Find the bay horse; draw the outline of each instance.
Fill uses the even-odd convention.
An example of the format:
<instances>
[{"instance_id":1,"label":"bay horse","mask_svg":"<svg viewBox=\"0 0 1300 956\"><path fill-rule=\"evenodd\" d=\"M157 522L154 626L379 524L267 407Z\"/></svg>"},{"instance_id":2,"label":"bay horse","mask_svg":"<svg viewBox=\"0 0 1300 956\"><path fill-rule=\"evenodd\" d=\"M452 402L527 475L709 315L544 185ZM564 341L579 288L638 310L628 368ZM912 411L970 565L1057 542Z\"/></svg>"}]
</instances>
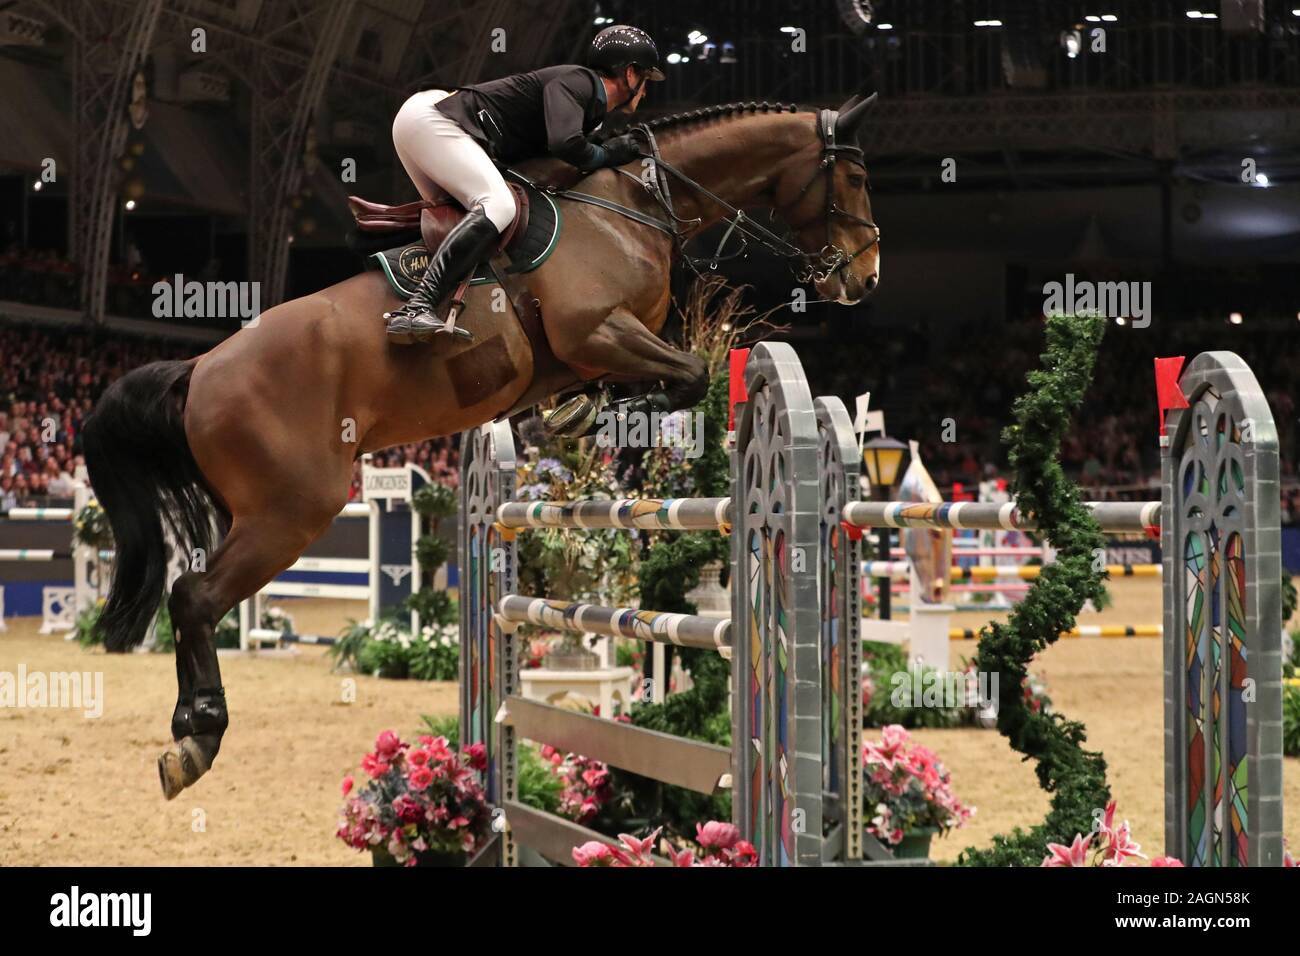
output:
<instances>
[{"instance_id":1,"label":"bay horse","mask_svg":"<svg viewBox=\"0 0 1300 956\"><path fill-rule=\"evenodd\" d=\"M127 373L106 390L83 430L84 452L95 494L109 519L116 542L116 573L99 623L109 652L124 651L140 643L162 599L168 553L163 523L191 557L190 569L176 580L167 603L175 636L178 696L170 730L176 743L159 758L160 780L169 800L205 773L216 756L229 720L212 633L222 616L286 569L327 529L348 498L354 462L362 453L464 431L587 382L657 382L652 405L663 411L691 407L703 397L708 383L704 362L659 340L670 303L670 271L685 239L720 220L790 260L798 281L811 281L823 299L854 304L875 288L879 273L879 231L871 220L865 162L855 138L875 95L812 113L781 105L733 104L660 119L639 128L659 171L644 178L624 170L600 170L580 182L588 201L563 201L564 225L558 247L526 283L540 309L544 343L528 334L515 314L493 310L488 286L471 289L461 319L473 342L446 337L431 346L393 346L380 317L399 303L382 273L373 270L275 307L198 358L153 363ZM758 206L774 209L789 225L788 237L778 236L739 211ZM545 170L544 164L524 164L520 171Z\"/></svg>"}]
</instances>

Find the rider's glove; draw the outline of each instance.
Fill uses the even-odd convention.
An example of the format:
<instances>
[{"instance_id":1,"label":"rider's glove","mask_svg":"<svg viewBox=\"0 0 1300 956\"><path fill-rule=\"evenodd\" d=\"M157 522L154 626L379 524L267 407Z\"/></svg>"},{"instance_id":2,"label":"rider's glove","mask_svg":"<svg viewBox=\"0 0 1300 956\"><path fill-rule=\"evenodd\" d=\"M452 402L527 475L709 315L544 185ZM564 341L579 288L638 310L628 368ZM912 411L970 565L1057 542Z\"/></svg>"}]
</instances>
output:
<instances>
[{"instance_id":1,"label":"rider's glove","mask_svg":"<svg viewBox=\"0 0 1300 956\"><path fill-rule=\"evenodd\" d=\"M610 167L624 165L643 156L642 147L634 136L627 134L613 137L601 144L606 154L605 165Z\"/></svg>"}]
</instances>

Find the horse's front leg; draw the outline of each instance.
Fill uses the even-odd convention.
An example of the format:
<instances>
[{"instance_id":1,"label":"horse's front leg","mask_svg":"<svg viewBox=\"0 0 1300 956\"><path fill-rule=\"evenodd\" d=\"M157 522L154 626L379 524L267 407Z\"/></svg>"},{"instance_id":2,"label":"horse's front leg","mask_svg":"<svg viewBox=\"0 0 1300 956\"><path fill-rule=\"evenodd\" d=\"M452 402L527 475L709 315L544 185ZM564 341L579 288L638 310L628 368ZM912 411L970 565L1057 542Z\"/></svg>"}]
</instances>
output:
<instances>
[{"instance_id":1,"label":"horse's front leg","mask_svg":"<svg viewBox=\"0 0 1300 956\"><path fill-rule=\"evenodd\" d=\"M692 407L704 398L709 384L707 365L702 358L671 347L656 336L631 312L621 308L615 310L585 338L562 343L552 342L557 358L577 370L595 370L610 380L654 382L659 386L644 394L617 401L613 406L621 416L661 414ZM602 404L598 396L583 394L567 401L546 418L547 430L555 436L573 437L590 434L598 429Z\"/></svg>"}]
</instances>

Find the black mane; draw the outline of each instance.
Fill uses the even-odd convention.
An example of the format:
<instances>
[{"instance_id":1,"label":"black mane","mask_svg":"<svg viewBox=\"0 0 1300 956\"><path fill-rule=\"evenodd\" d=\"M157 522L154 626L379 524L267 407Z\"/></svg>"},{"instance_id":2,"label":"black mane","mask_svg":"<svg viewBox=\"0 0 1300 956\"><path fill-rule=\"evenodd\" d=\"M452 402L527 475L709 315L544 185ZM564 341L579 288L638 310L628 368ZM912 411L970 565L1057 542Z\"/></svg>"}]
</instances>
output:
<instances>
[{"instance_id":1,"label":"black mane","mask_svg":"<svg viewBox=\"0 0 1300 956\"><path fill-rule=\"evenodd\" d=\"M750 101L710 106L657 118L643 124L655 131L673 128L691 123L744 112L786 112L795 113L800 111L796 104L787 104Z\"/></svg>"}]
</instances>

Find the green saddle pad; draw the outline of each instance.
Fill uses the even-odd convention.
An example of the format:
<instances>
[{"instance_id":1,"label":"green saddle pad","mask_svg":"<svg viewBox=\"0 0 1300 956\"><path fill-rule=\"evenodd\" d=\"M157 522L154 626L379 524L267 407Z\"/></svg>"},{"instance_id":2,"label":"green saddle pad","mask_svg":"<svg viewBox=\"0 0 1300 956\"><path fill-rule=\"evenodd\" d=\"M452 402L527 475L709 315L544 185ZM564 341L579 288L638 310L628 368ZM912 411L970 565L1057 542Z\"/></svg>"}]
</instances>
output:
<instances>
[{"instance_id":1,"label":"green saddle pad","mask_svg":"<svg viewBox=\"0 0 1300 956\"><path fill-rule=\"evenodd\" d=\"M553 198L530 184L524 184L529 196L529 221L522 241L515 243L508 252L510 263L505 272L512 274L525 273L539 268L552 253L558 241L562 225L561 213ZM395 293L404 300L410 298L418 286L428 265L430 254L423 242L415 242L372 254L369 258L374 266L383 271ZM484 262L476 271L471 283L477 285L495 282L488 264Z\"/></svg>"}]
</instances>

